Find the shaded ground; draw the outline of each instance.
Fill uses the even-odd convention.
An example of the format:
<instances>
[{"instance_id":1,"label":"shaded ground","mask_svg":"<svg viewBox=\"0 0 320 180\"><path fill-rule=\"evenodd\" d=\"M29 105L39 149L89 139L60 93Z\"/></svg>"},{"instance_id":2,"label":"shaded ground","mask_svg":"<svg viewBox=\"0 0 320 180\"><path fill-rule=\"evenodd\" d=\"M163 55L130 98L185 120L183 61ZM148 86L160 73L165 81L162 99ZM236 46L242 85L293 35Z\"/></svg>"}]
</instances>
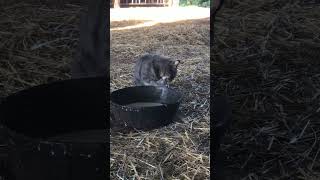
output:
<instances>
[{"instance_id":1,"label":"shaded ground","mask_svg":"<svg viewBox=\"0 0 320 180\"><path fill-rule=\"evenodd\" d=\"M69 64L72 60L74 51L79 37L78 24L80 7L75 5L66 5L56 8L38 4L30 4L22 2L0 7L0 94L0 98L17 91L33 86L52 81L62 79L66 79L70 77L69 70Z\"/></svg>"},{"instance_id":2,"label":"shaded ground","mask_svg":"<svg viewBox=\"0 0 320 180\"><path fill-rule=\"evenodd\" d=\"M138 28L129 30L112 31L111 48L111 91L132 85L133 66L137 57L147 52L156 52L182 61L177 77L173 83L173 87L176 88L184 94L184 98L180 110L185 117L182 121L154 131L128 134L117 134L115 133L111 135L111 175L112 179L130 179L134 178L141 179L209 179L210 168L209 167L209 135L210 131L209 126L209 57L209 19L181 21L172 23L162 23L149 27Z\"/></svg>"},{"instance_id":3,"label":"shaded ground","mask_svg":"<svg viewBox=\"0 0 320 180\"><path fill-rule=\"evenodd\" d=\"M319 98L320 78L319 74L320 42L320 6L315 4L311 5L299 4L303 1L246 1L228 1L216 20L216 39L212 64L214 77L212 82L217 92L226 93L230 96L234 107L234 124L223 148L226 153L228 166L227 170L229 179L320 179L320 143Z\"/></svg>"}]
</instances>

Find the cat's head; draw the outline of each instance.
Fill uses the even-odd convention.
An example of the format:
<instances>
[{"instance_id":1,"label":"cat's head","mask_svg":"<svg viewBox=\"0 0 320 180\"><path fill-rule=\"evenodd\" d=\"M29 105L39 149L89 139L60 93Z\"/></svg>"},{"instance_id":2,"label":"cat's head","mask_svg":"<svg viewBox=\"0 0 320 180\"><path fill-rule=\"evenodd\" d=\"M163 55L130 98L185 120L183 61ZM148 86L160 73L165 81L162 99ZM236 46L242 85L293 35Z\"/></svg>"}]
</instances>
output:
<instances>
[{"instance_id":1,"label":"cat's head","mask_svg":"<svg viewBox=\"0 0 320 180\"><path fill-rule=\"evenodd\" d=\"M180 61L178 60L172 60L170 59L166 62L168 63L162 64L164 65L160 67L160 71L159 73L161 74L159 74L162 80L166 81L170 82L171 81L175 78L177 74L177 70L178 66L180 63Z\"/></svg>"}]
</instances>

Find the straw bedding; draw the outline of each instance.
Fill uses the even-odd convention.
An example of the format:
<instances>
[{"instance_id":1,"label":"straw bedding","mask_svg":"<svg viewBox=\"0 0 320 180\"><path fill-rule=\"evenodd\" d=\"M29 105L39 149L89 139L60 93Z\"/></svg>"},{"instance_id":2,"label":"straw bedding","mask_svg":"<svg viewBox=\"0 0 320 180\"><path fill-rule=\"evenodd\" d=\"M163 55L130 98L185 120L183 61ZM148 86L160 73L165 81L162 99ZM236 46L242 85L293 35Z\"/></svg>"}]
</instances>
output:
<instances>
[{"instance_id":1,"label":"straw bedding","mask_svg":"<svg viewBox=\"0 0 320 180\"><path fill-rule=\"evenodd\" d=\"M172 87L183 93L184 100L181 105L180 112L180 121L166 127L156 130L148 132L139 132L128 134L113 133L111 136L111 178L116 179L134 178L141 179L209 179L210 170L209 165L209 98L210 88L209 83L210 77L209 70L209 19L203 19L169 23L158 24L153 26L129 30L116 31L112 31L111 48L111 91L124 87L133 85L133 69L136 59L144 53L158 53L181 61L178 70L178 74L172 85Z\"/></svg>"},{"instance_id":2,"label":"straw bedding","mask_svg":"<svg viewBox=\"0 0 320 180\"><path fill-rule=\"evenodd\" d=\"M227 166L226 170L233 179L319 179L320 175L319 106L319 92L320 78L319 74L320 42L319 36L320 22L320 4L313 3L307 4L301 1L251 1L247 0L241 1L233 1L227 1L225 7L218 14L215 26L216 35L213 60L211 65L213 66L213 84L217 93L225 93L229 95L232 101L234 123L223 147L227 157Z\"/></svg>"},{"instance_id":3,"label":"straw bedding","mask_svg":"<svg viewBox=\"0 0 320 180\"><path fill-rule=\"evenodd\" d=\"M55 8L37 4L31 4L19 2L0 7L0 60L0 97L4 97L10 94L26 88L44 83L62 79L67 79L70 77L69 70L69 65L74 55L73 55L79 36L78 24L79 6L66 5L65 7Z\"/></svg>"}]
</instances>

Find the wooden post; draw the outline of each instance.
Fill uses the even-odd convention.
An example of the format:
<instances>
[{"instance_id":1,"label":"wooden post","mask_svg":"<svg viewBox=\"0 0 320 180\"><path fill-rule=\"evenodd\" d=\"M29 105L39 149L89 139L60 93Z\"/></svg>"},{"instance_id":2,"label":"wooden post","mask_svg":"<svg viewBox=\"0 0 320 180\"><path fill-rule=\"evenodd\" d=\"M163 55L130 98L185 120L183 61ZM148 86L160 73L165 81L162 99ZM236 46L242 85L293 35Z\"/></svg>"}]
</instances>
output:
<instances>
[{"instance_id":1,"label":"wooden post","mask_svg":"<svg viewBox=\"0 0 320 180\"><path fill-rule=\"evenodd\" d=\"M114 0L114 8L120 8L120 0Z\"/></svg>"}]
</instances>

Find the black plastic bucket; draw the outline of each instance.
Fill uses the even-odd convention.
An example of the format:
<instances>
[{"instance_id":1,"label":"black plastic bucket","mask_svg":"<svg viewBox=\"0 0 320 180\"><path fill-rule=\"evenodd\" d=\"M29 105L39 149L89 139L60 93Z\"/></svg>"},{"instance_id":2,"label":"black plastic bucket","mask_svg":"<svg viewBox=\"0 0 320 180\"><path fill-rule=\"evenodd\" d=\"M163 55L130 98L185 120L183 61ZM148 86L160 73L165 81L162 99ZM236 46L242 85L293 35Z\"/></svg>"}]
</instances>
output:
<instances>
[{"instance_id":1,"label":"black plastic bucket","mask_svg":"<svg viewBox=\"0 0 320 180\"><path fill-rule=\"evenodd\" d=\"M38 86L25 90L21 91L6 98L0 105L0 119L6 133L4 139L8 140L6 148L8 156L6 160L6 166L10 179L23 180L29 179L36 180L52 180L105 179L107 175L107 150L108 137L107 130L108 126L107 87L107 80L104 76L97 78L90 78L66 80Z\"/></svg>"},{"instance_id":2,"label":"black plastic bucket","mask_svg":"<svg viewBox=\"0 0 320 180\"><path fill-rule=\"evenodd\" d=\"M112 122L116 126L126 126L130 128L141 130L150 130L164 126L170 124L173 120L179 107L182 97L180 93L172 89L164 87L148 86L136 86L134 87L129 87L117 90L111 93L111 114L113 118ZM127 105L136 102L146 102L159 103L164 104L160 106L146 107L131 107Z\"/></svg>"}]
</instances>

